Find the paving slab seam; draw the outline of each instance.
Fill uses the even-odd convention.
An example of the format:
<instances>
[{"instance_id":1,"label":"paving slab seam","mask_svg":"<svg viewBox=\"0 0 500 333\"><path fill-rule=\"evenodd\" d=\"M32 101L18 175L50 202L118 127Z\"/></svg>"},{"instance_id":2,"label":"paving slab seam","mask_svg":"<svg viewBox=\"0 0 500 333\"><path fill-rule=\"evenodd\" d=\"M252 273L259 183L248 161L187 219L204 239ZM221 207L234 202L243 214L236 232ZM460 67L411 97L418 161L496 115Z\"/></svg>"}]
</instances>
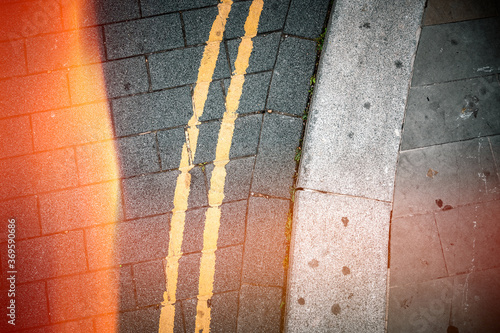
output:
<instances>
[{"instance_id":1,"label":"paving slab seam","mask_svg":"<svg viewBox=\"0 0 500 333\"><path fill-rule=\"evenodd\" d=\"M306 188L300 187L296 189L297 192L300 191L308 192L325 194L327 195L344 197L351 198L357 198L369 200L386 203L392 203L392 201L382 200L379 199L362 196L351 195L347 194L332 192L325 191L308 188Z\"/></svg>"}]
</instances>

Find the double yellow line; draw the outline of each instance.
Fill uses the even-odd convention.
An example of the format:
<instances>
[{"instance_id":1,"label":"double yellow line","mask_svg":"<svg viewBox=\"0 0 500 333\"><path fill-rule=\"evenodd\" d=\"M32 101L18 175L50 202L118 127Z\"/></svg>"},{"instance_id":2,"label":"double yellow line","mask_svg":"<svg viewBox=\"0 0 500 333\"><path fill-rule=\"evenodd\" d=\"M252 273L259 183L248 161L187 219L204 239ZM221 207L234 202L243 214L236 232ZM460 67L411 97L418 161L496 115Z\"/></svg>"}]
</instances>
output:
<instances>
[{"instance_id":1,"label":"double yellow line","mask_svg":"<svg viewBox=\"0 0 500 333\"><path fill-rule=\"evenodd\" d=\"M241 39L235 64L235 70L232 75L230 84L226 98L226 110L223 117L219 133L208 198L209 206L205 215L205 225L203 237L203 247L200 268L199 286L195 332L210 332L211 312L208 302L213 295L213 288L215 269L215 252L217 244L221 213L220 207L224 197L224 189L226 174L225 167L229 160L229 154L234 130L234 126L246 72L253 46L252 38L257 34L258 23L263 6L263 0L253 0L245 24L245 34ZM193 115L188 123L187 133L189 140L189 148L187 142L183 146L179 169L181 172L177 179L169 238L168 254L166 260L166 289L161 309L159 329L160 333L173 333L174 329L175 308L179 261L182 254L181 249L191 181L191 172L196 151L199 130L197 126L203 112L219 51L226 23L232 4L232 0L223 0L218 6L218 14L212 26L207 44L204 51L193 96Z\"/></svg>"}]
</instances>

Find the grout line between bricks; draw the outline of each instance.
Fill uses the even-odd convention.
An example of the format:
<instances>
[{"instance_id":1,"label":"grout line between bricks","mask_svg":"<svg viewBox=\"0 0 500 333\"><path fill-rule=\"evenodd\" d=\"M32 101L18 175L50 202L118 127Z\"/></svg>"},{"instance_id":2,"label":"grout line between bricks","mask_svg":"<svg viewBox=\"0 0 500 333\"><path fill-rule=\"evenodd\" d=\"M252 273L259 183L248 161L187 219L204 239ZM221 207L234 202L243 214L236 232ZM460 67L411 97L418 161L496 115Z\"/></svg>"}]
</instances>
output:
<instances>
[{"instance_id":1,"label":"grout line between bricks","mask_svg":"<svg viewBox=\"0 0 500 333\"><path fill-rule=\"evenodd\" d=\"M181 29L184 43L184 47L186 47L188 46L186 34L185 27L185 25L183 16L183 12L181 11L180 10L179 14L181 25Z\"/></svg>"},{"instance_id":2,"label":"grout line between bricks","mask_svg":"<svg viewBox=\"0 0 500 333\"><path fill-rule=\"evenodd\" d=\"M47 280L43 280L45 281L42 281L44 285L45 289L46 304L47 308L47 314L49 321L49 323L53 323L50 310L50 309L49 290Z\"/></svg>"},{"instance_id":3,"label":"grout line between bricks","mask_svg":"<svg viewBox=\"0 0 500 333\"><path fill-rule=\"evenodd\" d=\"M160 147L158 139L158 131L154 131L155 145L158 161L159 166L160 170L164 170L163 169L161 158L161 154Z\"/></svg>"},{"instance_id":4,"label":"grout line between bricks","mask_svg":"<svg viewBox=\"0 0 500 333\"><path fill-rule=\"evenodd\" d=\"M84 251L86 266L86 272L89 272L90 270L89 260L87 244L86 230L84 228L82 231L82 239L83 243ZM79 272L82 273L86 273L84 272ZM63 232L64 234L67 232Z\"/></svg>"},{"instance_id":5,"label":"grout line between bricks","mask_svg":"<svg viewBox=\"0 0 500 333\"><path fill-rule=\"evenodd\" d=\"M142 8L141 4L141 0L136 0L139 12L139 17L142 18L143 18Z\"/></svg>"},{"instance_id":6,"label":"grout line between bricks","mask_svg":"<svg viewBox=\"0 0 500 333\"><path fill-rule=\"evenodd\" d=\"M78 158L77 151L75 146L69 148L73 148L74 157L76 173L77 181L77 187L81 186L83 185L80 178L80 172L78 166Z\"/></svg>"},{"instance_id":7,"label":"grout line between bricks","mask_svg":"<svg viewBox=\"0 0 500 333\"><path fill-rule=\"evenodd\" d=\"M41 209L40 200L38 195L35 195L36 203L36 212L37 212L39 235L37 235L34 237L33 238L43 235L42 224Z\"/></svg>"},{"instance_id":8,"label":"grout line between bricks","mask_svg":"<svg viewBox=\"0 0 500 333\"><path fill-rule=\"evenodd\" d=\"M152 93L153 91L152 83L150 66L149 62L148 57L146 54L144 57L145 58L145 62L147 74L148 84L148 89L147 93L143 93L144 95L148 93Z\"/></svg>"},{"instance_id":9,"label":"grout line between bricks","mask_svg":"<svg viewBox=\"0 0 500 333\"><path fill-rule=\"evenodd\" d=\"M139 304L138 300L138 296L137 289L136 280L134 272L134 264L130 264L130 273L133 287L134 299L135 304L134 305L137 309ZM119 267L122 268L123 264L119 264ZM128 263L125 265L129 265Z\"/></svg>"},{"instance_id":10,"label":"grout line between bricks","mask_svg":"<svg viewBox=\"0 0 500 333\"><path fill-rule=\"evenodd\" d=\"M100 30L102 37L102 45L103 51L104 61L109 60L108 56L107 45L105 30L105 27L104 24ZM102 59L101 60L102 62Z\"/></svg>"}]
</instances>

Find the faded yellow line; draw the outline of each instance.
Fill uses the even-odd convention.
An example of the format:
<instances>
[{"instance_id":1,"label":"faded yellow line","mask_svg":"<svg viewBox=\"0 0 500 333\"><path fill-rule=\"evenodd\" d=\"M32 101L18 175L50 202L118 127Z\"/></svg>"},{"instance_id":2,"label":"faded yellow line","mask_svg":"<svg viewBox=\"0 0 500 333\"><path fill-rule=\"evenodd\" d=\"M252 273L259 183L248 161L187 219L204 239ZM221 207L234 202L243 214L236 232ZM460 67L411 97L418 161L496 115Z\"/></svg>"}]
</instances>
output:
<instances>
[{"instance_id":1,"label":"faded yellow line","mask_svg":"<svg viewBox=\"0 0 500 333\"><path fill-rule=\"evenodd\" d=\"M219 132L218 141L216 149L216 156L210 182L209 199L209 207L206 212L202 254L200 266L199 288L195 329L195 333L210 332L211 310L208 302L213 295L213 288L215 269L215 252L217 248L217 244L221 213L220 207L223 201L226 172L225 167L229 160L229 155L239 103L245 78L244 78L248 65L253 46L252 38L257 34L258 23L263 6L263 0L253 0L245 24L245 35L241 40L235 65L235 71L232 76L226 99L226 110L224 114Z\"/></svg>"},{"instance_id":2,"label":"faded yellow line","mask_svg":"<svg viewBox=\"0 0 500 333\"><path fill-rule=\"evenodd\" d=\"M199 119L203 113L204 107L207 97L209 88L215 68L226 23L232 4L232 0L223 0L218 6L218 14L212 26L207 44L204 50L198 73L198 77L193 96L193 115L189 121L187 130L189 141L189 150L186 142L183 146L179 168L181 172L177 179L174 197L171 223L169 237L168 251L166 259L166 291L164 292L159 323L159 333L174 333L175 308L179 261L182 254L181 249L191 181L191 176L190 172L193 167L193 162L195 155L199 131L198 127Z\"/></svg>"}]
</instances>

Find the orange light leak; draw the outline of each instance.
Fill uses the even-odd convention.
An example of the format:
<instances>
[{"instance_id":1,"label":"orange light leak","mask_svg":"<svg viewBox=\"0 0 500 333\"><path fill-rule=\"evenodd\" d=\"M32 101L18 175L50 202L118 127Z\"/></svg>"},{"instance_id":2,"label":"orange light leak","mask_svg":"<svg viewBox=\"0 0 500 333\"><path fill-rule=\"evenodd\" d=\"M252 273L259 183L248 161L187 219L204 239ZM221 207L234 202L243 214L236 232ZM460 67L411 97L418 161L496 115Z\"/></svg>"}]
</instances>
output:
<instances>
[{"instance_id":1,"label":"orange light leak","mask_svg":"<svg viewBox=\"0 0 500 333\"><path fill-rule=\"evenodd\" d=\"M91 22L96 15L85 0L43 0L23 2L12 1L0 3L0 219L0 238L3 259L8 240L7 220L15 219L17 260L13 269L16 280L16 297L7 296L4 269L2 279L1 309L5 309L14 299L16 306L16 327L40 327L64 322L59 329L71 331L70 324L84 318L82 326L87 322L101 332L117 332L119 293L119 275L114 247L114 227L107 228L110 232L102 236L98 251L100 257L89 260L86 256L85 238L95 225L117 222L120 209L119 167L103 72L101 66L102 45L100 28L80 28L79 22ZM0 331L7 331L13 328L2 319Z\"/></svg>"}]
</instances>

